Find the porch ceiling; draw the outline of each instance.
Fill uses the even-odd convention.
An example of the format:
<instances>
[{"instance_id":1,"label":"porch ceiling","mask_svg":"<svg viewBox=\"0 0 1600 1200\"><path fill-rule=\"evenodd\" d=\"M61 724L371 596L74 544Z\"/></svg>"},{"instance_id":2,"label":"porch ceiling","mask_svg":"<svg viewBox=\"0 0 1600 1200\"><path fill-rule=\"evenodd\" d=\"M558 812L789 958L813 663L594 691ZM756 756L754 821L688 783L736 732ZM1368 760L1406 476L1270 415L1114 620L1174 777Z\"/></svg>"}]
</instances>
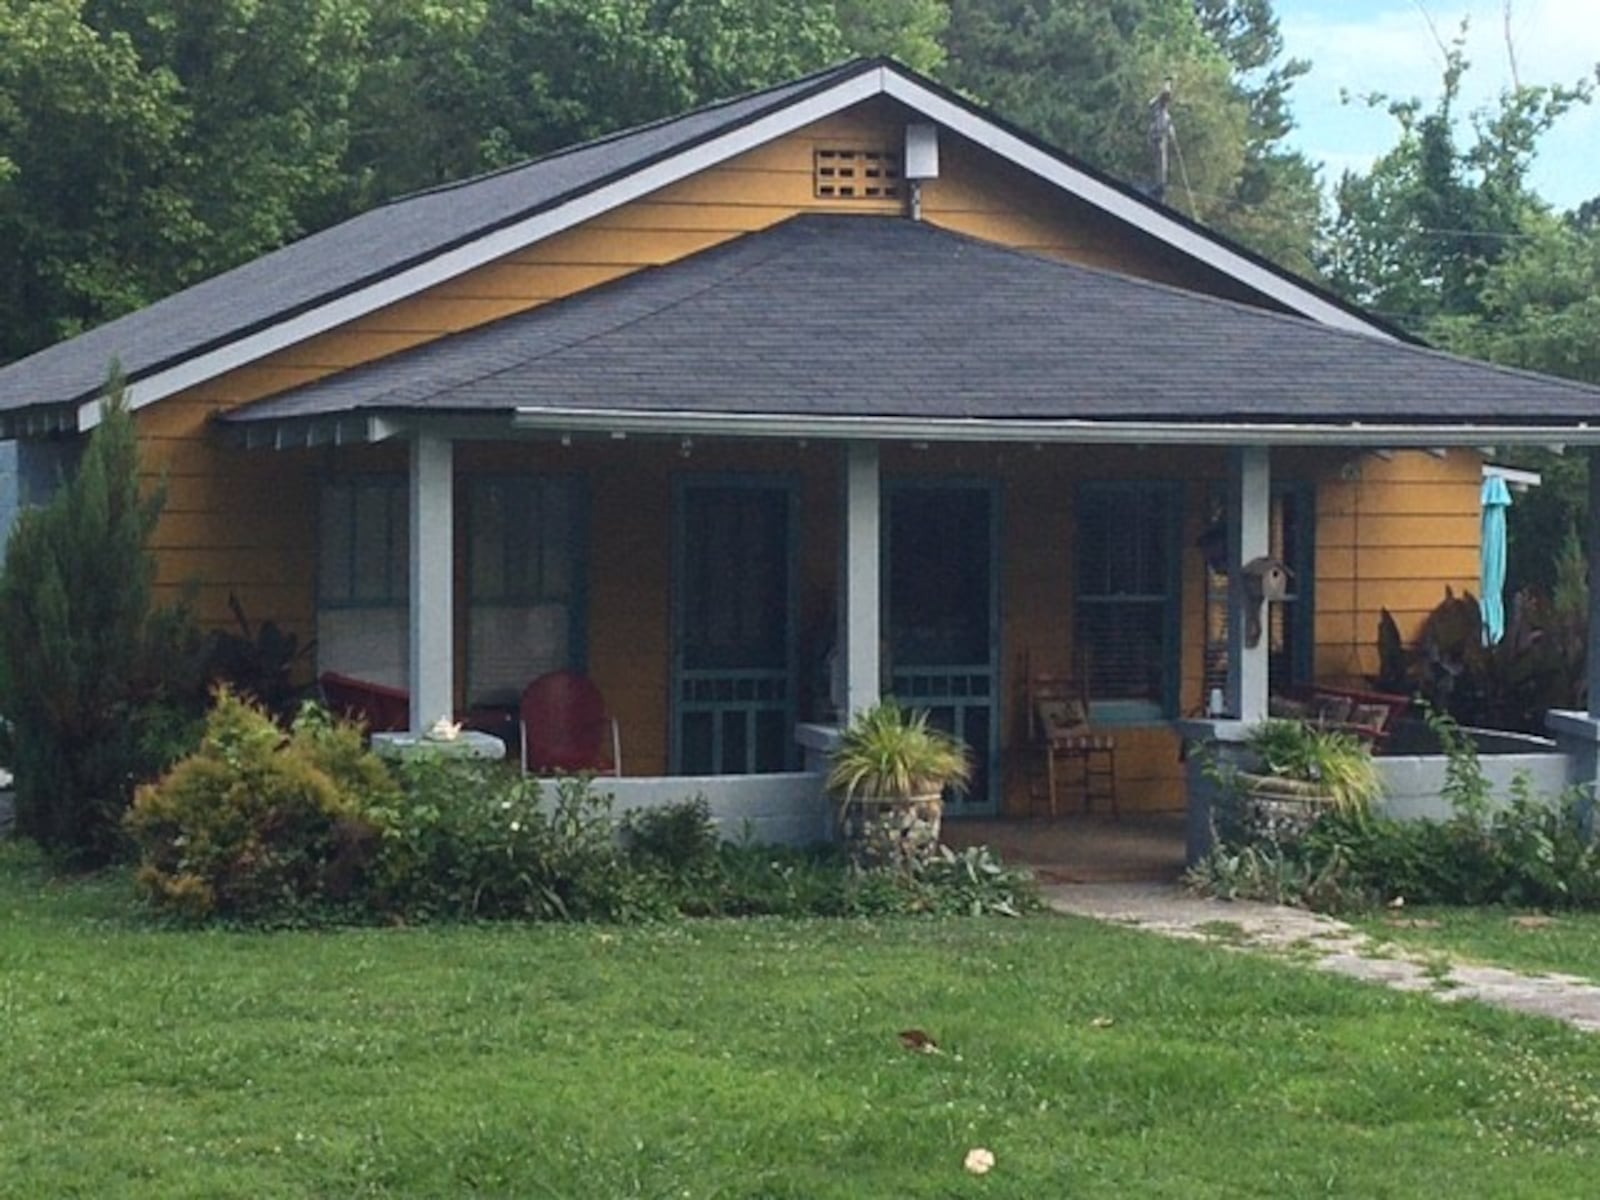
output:
<instances>
[{"instance_id":1,"label":"porch ceiling","mask_svg":"<svg viewBox=\"0 0 1600 1200\"><path fill-rule=\"evenodd\" d=\"M1304 426L1406 440L1470 429L1580 433L1600 410L1600 389L1494 366L1139 280L1017 252L910 220L857 216L803 216L672 264L269 398L220 418L242 434L361 413L409 421L428 416L517 419L522 426L718 430L756 435L877 424L867 435L927 437L942 426L979 438L1010 428L1027 437L1092 428L1133 441L1166 428L1223 436Z\"/></svg>"}]
</instances>

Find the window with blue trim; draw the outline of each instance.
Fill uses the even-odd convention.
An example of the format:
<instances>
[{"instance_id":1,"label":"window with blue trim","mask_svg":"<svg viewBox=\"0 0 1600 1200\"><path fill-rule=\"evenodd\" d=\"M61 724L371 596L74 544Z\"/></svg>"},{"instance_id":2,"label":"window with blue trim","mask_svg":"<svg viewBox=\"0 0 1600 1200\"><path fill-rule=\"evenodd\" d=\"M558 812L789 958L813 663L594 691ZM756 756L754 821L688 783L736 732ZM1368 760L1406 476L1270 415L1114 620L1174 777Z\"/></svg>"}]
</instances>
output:
<instances>
[{"instance_id":1,"label":"window with blue trim","mask_svg":"<svg viewBox=\"0 0 1600 1200\"><path fill-rule=\"evenodd\" d=\"M1074 657L1087 685L1097 718L1153 719L1172 714L1176 701L1179 586L1177 542L1179 489L1172 484L1154 483L1087 483L1080 486L1077 498Z\"/></svg>"},{"instance_id":2,"label":"window with blue trim","mask_svg":"<svg viewBox=\"0 0 1600 1200\"><path fill-rule=\"evenodd\" d=\"M563 477L520 475L475 477L470 484L471 576L470 597L473 603L518 605L568 601L572 592L576 510L573 481Z\"/></svg>"},{"instance_id":3,"label":"window with blue trim","mask_svg":"<svg viewBox=\"0 0 1600 1200\"><path fill-rule=\"evenodd\" d=\"M409 580L407 483L403 475L353 476L323 484L319 524L320 552L318 572L320 608L389 608L406 606Z\"/></svg>"},{"instance_id":4,"label":"window with blue trim","mask_svg":"<svg viewBox=\"0 0 1600 1200\"><path fill-rule=\"evenodd\" d=\"M578 555L583 542L579 487L572 477L527 473L474 476L468 483L468 629L466 679L468 699L473 704L514 704L527 682L548 670L575 666L582 646Z\"/></svg>"}]
</instances>

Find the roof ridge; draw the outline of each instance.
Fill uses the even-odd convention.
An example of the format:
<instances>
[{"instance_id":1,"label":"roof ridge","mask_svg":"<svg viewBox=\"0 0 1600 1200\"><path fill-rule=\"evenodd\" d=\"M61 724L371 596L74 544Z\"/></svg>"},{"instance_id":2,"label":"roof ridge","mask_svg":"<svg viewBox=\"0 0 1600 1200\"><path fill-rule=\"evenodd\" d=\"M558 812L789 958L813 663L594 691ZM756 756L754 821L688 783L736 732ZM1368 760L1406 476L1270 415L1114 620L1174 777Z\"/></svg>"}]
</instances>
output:
<instances>
[{"instance_id":1,"label":"roof ridge","mask_svg":"<svg viewBox=\"0 0 1600 1200\"><path fill-rule=\"evenodd\" d=\"M883 65L883 59L858 57L839 62L793 79L714 100L682 112L614 130L587 140L558 148L496 168L395 196L380 202L367 211L395 206L414 200L450 192L522 170L547 164L580 152L604 146L639 134L656 130L725 108L751 101L768 94L791 91L799 92L825 79L846 78L857 71Z\"/></svg>"}]
</instances>

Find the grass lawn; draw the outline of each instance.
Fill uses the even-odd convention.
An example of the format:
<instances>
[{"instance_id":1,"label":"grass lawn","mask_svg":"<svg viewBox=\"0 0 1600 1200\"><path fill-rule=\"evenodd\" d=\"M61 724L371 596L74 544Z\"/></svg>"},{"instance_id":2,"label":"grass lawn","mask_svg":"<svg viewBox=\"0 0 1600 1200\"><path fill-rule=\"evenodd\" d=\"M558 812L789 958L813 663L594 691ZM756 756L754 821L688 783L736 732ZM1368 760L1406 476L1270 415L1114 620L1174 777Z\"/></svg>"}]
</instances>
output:
<instances>
[{"instance_id":1,"label":"grass lawn","mask_svg":"<svg viewBox=\"0 0 1600 1200\"><path fill-rule=\"evenodd\" d=\"M1258 958L1062 918L1009 921L711 922L636 928L486 927L266 934L159 931L124 916L124 879L50 885L19 855L0 851L0 1196L70 1196L963 1197L1570 1197L1592 1193L1600 1159L1600 1041L1550 1023L1392 993ZM896 1031L923 1028L945 1047L939 1055L906 1052ZM991 1148L998 1165L981 1179L960 1165L971 1146Z\"/></svg>"},{"instance_id":2,"label":"grass lawn","mask_svg":"<svg viewBox=\"0 0 1600 1200\"><path fill-rule=\"evenodd\" d=\"M1600 981L1600 913L1534 914L1512 909L1427 907L1358 921L1366 933L1413 949L1440 952L1462 960L1499 965L1521 970L1560 972Z\"/></svg>"}]
</instances>

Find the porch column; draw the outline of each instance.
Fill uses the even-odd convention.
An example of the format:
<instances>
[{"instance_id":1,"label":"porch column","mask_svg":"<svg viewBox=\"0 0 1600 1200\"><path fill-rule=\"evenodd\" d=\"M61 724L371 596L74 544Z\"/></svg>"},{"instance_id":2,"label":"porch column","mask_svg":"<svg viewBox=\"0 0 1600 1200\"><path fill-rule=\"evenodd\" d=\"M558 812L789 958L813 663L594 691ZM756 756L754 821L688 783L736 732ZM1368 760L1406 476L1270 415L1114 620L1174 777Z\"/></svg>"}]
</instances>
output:
<instances>
[{"instance_id":1,"label":"porch column","mask_svg":"<svg viewBox=\"0 0 1600 1200\"><path fill-rule=\"evenodd\" d=\"M1585 711L1552 710L1546 714L1546 726L1569 761L1569 782L1582 788L1584 819L1593 835L1600 787L1600 447L1587 450L1588 474L1587 508L1585 524L1585 555L1588 578L1588 618L1586 675L1588 691Z\"/></svg>"},{"instance_id":2,"label":"porch column","mask_svg":"<svg viewBox=\"0 0 1600 1200\"><path fill-rule=\"evenodd\" d=\"M413 433L410 448L409 495L409 651L411 732L424 732L441 716L450 716L453 706L453 445L449 440L434 433Z\"/></svg>"},{"instance_id":3,"label":"porch column","mask_svg":"<svg viewBox=\"0 0 1600 1200\"><path fill-rule=\"evenodd\" d=\"M1229 647L1226 706L1229 713L1245 723L1256 723L1267 717L1269 645L1268 614L1264 603L1259 610L1261 634L1254 646L1247 645L1247 625L1256 618L1255 604L1247 598L1242 565L1270 552L1270 450L1264 446L1245 446L1232 449L1230 484L1228 496Z\"/></svg>"},{"instance_id":4,"label":"porch column","mask_svg":"<svg viewBox=\"0 0 1600 1200\"><path fill-rule=\"evenodd\" d=\"M1587 714L1592 721L1600 722L1600 447L1591 447L1587 452L1588 478L1585 532L1585 558L1588 580L1587 674Z\"/></svg>"},{"instance_id":5,"label":"porch column","mask_svg":"<svg viewBox=\"0 0 1600 1200\"><path fill-rule=\"evenodd\" d=\"M844 719L876 703L880 697L880 491L879 448L875 442L852 442L846 446L844 517L838 639L844 672Z\"/></svg>"}]
</instances>

